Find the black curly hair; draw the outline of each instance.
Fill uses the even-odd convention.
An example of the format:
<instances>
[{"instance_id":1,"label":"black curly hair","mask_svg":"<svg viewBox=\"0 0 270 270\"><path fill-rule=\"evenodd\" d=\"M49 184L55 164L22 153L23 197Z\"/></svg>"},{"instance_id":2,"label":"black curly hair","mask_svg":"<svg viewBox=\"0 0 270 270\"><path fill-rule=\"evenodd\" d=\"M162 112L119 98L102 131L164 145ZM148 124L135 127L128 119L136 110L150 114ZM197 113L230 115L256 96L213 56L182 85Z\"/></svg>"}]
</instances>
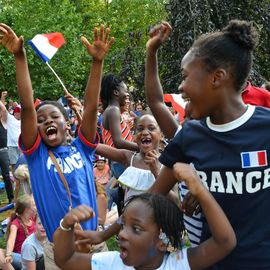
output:
<instances>
[{"instance_id":1,"label":"black curly hair","mask_svg":"<svg viewBox=\"0 0 270 270\"><path fill-rule=\"evenodd\" d=\"M227 26L220 31L215 32L202 35L192 44L191 52L195 54L196 57L202 58L206 69L210 72L218 68L223 68L229 71L234 80L234 85L237 90L240 91L245 83L251 69L253 58L253 52L258 42L259 36L257 31L254 27L251 22L236 20L231 20Z\"/></svg>"},{"instance_id":2,"label":"black curly hair","mask_svg":"<svg viewBox=\"0 0 270 270\"><path fill-rule=\"evenodd\" d=\"M153 209L154 221L162 232L164 232L169 239L173 247L177 249L182 249L182 242L185 230L183 219L183 213L176 204L164 196L163 195L148 193L143 193L141 194L132 196L126 201L124 206L123 211L124 212L128 205L132 202L136 200L141 200L151 208Z\"/></svg>"}]
</instances>

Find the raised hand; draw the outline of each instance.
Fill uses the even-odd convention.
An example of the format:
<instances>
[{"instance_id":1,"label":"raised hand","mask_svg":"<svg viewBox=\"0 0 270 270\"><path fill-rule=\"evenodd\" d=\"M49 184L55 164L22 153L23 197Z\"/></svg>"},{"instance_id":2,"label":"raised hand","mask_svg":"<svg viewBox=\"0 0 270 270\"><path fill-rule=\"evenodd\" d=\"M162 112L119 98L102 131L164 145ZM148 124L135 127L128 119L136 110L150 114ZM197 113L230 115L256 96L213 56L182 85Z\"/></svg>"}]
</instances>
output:
<instances>
[{"instance_id":1,"label":"raised hand","mask_svg":"<svg viewBox=\"0 0 270 270\"><path fill-rule=\"evenodd\" d=\"M13 54L15 54L19 53L23 51L23 38L22 36L18 37L16 34L10 27L3 23L0 23L0 44L2 44L7 50Z\"/></svg>"},{"instance_id":2,"label":"raised hand","mask_svg":"<svg viewBox=\"0 0 270 270\"><path fill-rule=\"evenodd\" d=\"M81 38L83 44L87 49L88 53L92 56L94 60L101 61L102 61L110 49L111 45L114 43L114 39L112 36L108 41L109 36L110 28L106 28L105 29L103 25L100 28L99 35L97 28L94 28L94 39L93 44L89 44L91 43L84 37Z\"/></svg>"},{"instance_id":3,"label":"raised hand","mask_svg":"<svg viewBox=\"0 0 270 270\"><path fill-rule=\"evenodd\" d=\"M150 51L155 53L159 48L167 39L172 29L172 28L168 22L162 22L161 24L157 25L149 31L150 38L147 43L146 45L147 51Z\"/></svg>"}]
</instances>

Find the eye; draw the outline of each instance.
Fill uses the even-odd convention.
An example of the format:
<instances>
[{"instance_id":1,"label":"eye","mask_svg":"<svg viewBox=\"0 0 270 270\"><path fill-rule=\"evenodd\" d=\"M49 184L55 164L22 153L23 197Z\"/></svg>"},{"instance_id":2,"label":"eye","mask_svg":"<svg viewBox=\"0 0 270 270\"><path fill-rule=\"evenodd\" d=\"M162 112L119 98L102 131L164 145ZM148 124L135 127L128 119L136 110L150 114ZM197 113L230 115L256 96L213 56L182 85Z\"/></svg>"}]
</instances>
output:
<instances>
[{"instance_id":1,"label":"eye","mask_svg":"<svg viewBox=\"0 0 270 270\"><path fill-rule=\"evenodd\" d=\"M144 128L142 127L138 127L136 128L137 132L142 132Z\"/></svg>"},{"instance_id":2,"label":"eye","mask_svg":"<svg viewBox=\"0 0 270 270\"><path fill-rule=\"evenodd\" d=\"M37 123L40 124L45 121L45 118L43 117L38 117L37 119Z\"/></svg>"},{"instance_id":3,"label":"eye","mask_svg":"<svg viewBox=\"0 0 270 270\"><path fill-rule=\"evenodd\" d=\"M141 233L142 229L138 226L134 225L132 228L135 233L137 234Z\"/></svg>"},{"instance_id":4,"label":"eye","mask_svg":"<svg viewBox=\"0 0 270 270\"><path fill-rule=\"evenodd\" d=\"M152 126L147 129L150 131L152 131L156 130L156 127Z\"/></svg>"}]
</instances>

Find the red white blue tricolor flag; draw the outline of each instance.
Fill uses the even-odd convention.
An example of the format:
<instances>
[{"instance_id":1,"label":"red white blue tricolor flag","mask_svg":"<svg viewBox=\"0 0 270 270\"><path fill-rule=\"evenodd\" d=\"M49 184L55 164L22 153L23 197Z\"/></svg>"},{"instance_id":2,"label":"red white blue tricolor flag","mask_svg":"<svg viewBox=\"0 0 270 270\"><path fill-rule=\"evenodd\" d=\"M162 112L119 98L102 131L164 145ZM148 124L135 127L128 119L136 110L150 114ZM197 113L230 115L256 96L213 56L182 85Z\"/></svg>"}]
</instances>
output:
<instances>
[{"instance_id":1,"label":"red white blue tricolor flag","mask_svg":"<svg viewBox=\"0 0 270 270\"><path fill-rule=\"evenodd\" d=\"M38 34L32 39L28 41L28 42L45 63L47 63L54 55L63 44L65 44L65 40L63 35L59 32L53 32L55 33L43 34Z\"/></svg>"},{"instance_id":2,"label":"red white blue tricolor flag","mask_svg":"<svg viewBox=\"0 0 270 270\"><path fill-rule=\"evenodd\" d=\"M185 109L186 103L183 99L181 94L164 94L164 102L171 102L172 105L174 109L178 112L179 116L179 120L182 121L184 120L185 113Z\"/></svg>"},{"instance_id":3,"label":"red white blue tricolor flag","mask_svg":"<svg viewBox=\"0 0 270 270\"><path fill-rule=\"evenodd\" d=\"M263 166L267 166L267 157L266 150L261 150L261 151L243 152L241 154L242 168L250 168Z\"/></svg>"}]
</instances>

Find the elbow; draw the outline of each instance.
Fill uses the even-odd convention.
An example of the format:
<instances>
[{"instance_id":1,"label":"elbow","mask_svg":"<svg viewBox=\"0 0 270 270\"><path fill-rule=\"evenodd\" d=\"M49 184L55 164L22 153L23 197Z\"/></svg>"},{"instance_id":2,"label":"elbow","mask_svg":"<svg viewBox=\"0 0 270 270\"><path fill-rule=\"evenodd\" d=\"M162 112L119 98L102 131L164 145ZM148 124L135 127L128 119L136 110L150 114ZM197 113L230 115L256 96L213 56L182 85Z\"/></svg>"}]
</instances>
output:
<instances>
[{"instance_id":1,"label":"elbow","mask_svg":"<svg viewBox=\"0 0 270 270\"><path fill-rule=\"evenodd\" d=\"M222 248L223 248L224 252L226 255L228 254L236 247L237 243L237 242L236 236L233 230L228 237L224 238L221 244Z\"/></svg>"}]
</instances>

